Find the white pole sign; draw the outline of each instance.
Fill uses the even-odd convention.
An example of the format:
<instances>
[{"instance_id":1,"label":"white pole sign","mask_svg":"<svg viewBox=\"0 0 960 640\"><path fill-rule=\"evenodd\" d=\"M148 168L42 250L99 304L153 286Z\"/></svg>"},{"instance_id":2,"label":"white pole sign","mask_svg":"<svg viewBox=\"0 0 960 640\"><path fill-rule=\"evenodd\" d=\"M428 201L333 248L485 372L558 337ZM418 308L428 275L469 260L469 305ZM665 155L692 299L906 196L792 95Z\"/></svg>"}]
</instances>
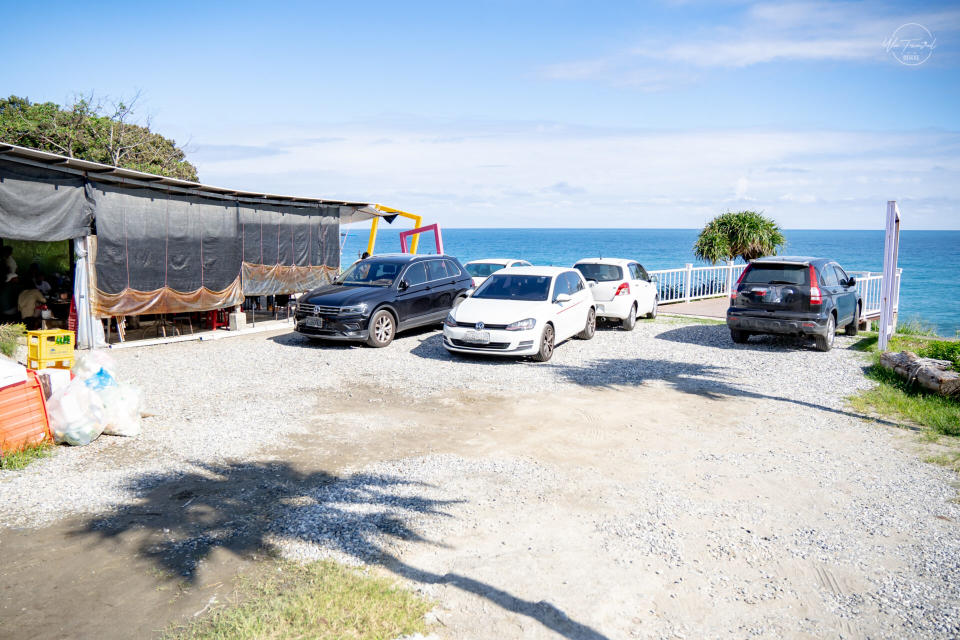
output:
<instances>
[{"instance_id":1,"label":"white pole sign","mask_svg":"<svg viewBox=\"0 0 960 640\"><path fill-rule=\"evenodd\" d=\"M881 352L886 350L889 338L893 333L895 326L895 300L897 296L897 284L896 279L898 259L900 220L899 210L896 201L888 201L887 205L886 228L880 314L878 345Z\"/></svg>"}]
</instances>

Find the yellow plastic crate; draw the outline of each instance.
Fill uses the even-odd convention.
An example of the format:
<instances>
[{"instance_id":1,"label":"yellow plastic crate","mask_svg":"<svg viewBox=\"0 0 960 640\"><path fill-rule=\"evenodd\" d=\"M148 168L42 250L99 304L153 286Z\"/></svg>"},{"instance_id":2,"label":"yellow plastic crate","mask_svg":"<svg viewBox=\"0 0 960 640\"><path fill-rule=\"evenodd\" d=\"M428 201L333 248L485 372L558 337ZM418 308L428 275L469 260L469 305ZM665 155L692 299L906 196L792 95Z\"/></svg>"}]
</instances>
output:
<instances>
[{"instance_id":1,"label":"yellow plastic crate","mask_svg":"<svg viewBox=\"0 0 960 640\"><path fill-rule=\"evenodd\" d=\"M67 358L72 360L74 355L75 339L74 332L60 329L27 331L28 360L53 360Z\"/></svg>"},{"instance_id":2,"label":"yellow plastic crate","mask_svg":"<svg viewBox=\"0 0 960 640\"><path fill-rule=\"evenodd\" d=\"M68 357L58 357L47 359L36 359L28 357L27 362L27 368L36 371L47 368L68 369L72 369L74 362L73 353Z\"/></svg>"}]
</instances>

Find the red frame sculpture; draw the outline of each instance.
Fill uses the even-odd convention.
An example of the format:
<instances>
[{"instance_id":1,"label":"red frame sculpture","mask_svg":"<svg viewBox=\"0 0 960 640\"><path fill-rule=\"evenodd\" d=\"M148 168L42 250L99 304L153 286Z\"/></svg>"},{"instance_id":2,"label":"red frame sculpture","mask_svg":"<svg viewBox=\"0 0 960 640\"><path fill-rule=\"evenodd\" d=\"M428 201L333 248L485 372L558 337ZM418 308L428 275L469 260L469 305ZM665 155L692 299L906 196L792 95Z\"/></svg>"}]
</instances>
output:
<instances>
[{"instance_id":1,"label":"red frame sculpture","mask_svg":"<svg viewBox=\"0 0 960 640\"><path fill-rule=\"evenodd\" d=\"M407 249L406 239L411 236L430 231L434 232L437 251L438 254L444 254L441 231L438 224L433 224L405 231L404 231L399 234L401 248L401 252L406 253Z\"/></svg>"}]
</instances>

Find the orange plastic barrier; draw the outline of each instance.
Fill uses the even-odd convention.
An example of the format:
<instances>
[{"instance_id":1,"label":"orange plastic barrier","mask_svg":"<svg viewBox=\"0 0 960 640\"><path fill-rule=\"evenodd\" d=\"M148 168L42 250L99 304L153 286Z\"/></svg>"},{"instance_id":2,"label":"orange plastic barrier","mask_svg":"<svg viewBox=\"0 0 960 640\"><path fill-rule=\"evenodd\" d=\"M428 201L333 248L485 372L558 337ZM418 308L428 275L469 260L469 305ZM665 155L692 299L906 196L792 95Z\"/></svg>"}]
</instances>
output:
<instances>
[{"instance_id":1,"label":"orange plastic barrier","mask_svg":"<svg viewBox=\"0 0 960 640\"><path fill-rule=\"evenodd\" d=\"M34 444L53 439L49 424L42 388L36 373L28 370L28 380L5 387L0 390L0 452L16 451L27 445Z\"/></svg>"}]
</instances>

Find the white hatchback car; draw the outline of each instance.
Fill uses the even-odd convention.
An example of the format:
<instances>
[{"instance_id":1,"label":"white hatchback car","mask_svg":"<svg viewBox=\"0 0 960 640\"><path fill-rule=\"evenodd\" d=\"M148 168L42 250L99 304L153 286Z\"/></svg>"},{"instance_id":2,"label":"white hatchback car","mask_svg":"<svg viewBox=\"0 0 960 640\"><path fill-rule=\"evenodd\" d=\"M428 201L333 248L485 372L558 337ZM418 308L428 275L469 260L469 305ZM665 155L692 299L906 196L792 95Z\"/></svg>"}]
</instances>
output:
<instances>
[{"instance_id":1,"label":"white hatchback car","mask_svg":"<svg viewBox=\"0 0 960 640\"><path fill-rule=\"evenodd\" d=\"M570 268L525 266L505 268L494 273L469 297L450 311L444 323L443 346L451 352L529 356L538 361L546 361L550 359L557 344L573 336L590 340L596 331L596 313L593 297L585 280L579 272Z\"/></svg>"},{"instance_id":2,"label":"white hatchback car","mask_svg":"<svg viewBox=\"0 0 960 640\"><path fill-rule=\"evenodd\" d=\"M596 312L598 317L620 320L623 329L629 331L635 327L637 317L641 312L648 318L657 317L658 291L656 283L639 263L631 260L610 258L587 258L577 262L574 266L588 282L596 302Z\"/></svg>"},{"instance_id":3,"label":"white hatchback car","mask_svg":"<svg viewBox=\"0 0 960 640\"><path fill-rule=\"evenodd\" d=\"M517 259L511 259L496 258L492 259L475 260L464 263L464 267L472 278L474 288L479 287L491 274L504 268L516 266L530 266L529 262Z\"/></svg>"}]
</instances>

